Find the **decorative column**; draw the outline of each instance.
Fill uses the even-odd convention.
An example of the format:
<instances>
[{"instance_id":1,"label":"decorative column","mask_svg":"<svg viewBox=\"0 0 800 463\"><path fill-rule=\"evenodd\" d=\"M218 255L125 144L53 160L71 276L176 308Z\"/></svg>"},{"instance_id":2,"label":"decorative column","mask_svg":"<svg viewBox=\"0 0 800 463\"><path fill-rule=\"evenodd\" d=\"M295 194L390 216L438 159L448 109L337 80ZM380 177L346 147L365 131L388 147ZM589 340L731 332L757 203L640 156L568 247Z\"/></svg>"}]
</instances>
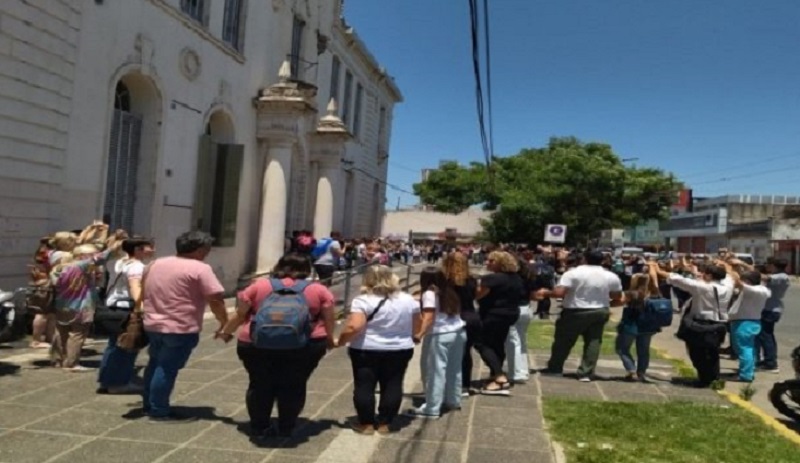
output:
<instances>
[{"instance_id":1,"label":"decorative column","mask_svg":"<svg viewBox=\"0 0 800 463\"><path fill-rule=\"evenodd\" d=\"M277 140L269 145L267 152L267 166L265 170L262 188L262 198L260 216L257 269L259 273L269 271L284 252L286 233L286 219L287 197L289 189L289 180L291 176L291 168L293 144L291 139Z\"/></svg>"},{"instance_id":2,"label":"decorative column","mask_svg":"<svg viewBox=\"0 0 800 463\"><path fill-rule=\"evenodd\" d=\"M332 99L327 108L327 115L320 120L317 129L312 151L312 160L319 164L319 176L317 181L314 223L314 236L319 237L329 237L332 231L336 202L345 199L337 197L342 195L341 182L342 159L345 154L345 144L350 139L350 135L345 125L337 115L337 103Z\"/></svg>"},{"instance_id":3,"label":"decorative column","mask_svg":"<svg viewBox=\"0 0 800 463\"><path fill-rule=\"evenodd\" d=\"M257 112L257 139L267 147L263 152L267 158L263 181L258 239L257 273L269 272L284 253L286 234L287 200L289 195L293 153L301 138L306 136L306 121L316 113L315 98L317 89L313 85L290 80L291 75L289 62L284 60L278 75L279 81L261 91L255 101Z\"/></svg>"}]
</instances>

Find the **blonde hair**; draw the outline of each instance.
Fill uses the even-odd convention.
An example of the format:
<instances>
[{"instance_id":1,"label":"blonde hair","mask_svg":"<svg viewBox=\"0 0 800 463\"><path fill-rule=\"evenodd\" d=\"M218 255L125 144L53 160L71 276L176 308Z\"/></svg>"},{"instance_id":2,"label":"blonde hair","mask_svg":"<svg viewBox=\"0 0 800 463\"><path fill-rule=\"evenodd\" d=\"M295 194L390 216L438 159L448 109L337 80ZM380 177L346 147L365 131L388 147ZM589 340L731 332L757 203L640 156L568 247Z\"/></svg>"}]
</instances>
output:
<instances>
[{"instance_id":1,"label":"blonde hair","mask_svg":"<svg viewBox=\"0 0 800 463\"><path fill-rule=\"evenodd\" d=\"M498 272L505 273L516 273L520 269L516 258L513 257L510 253L503 251L494 251L489 254L488 259L494 261Z\"/></svg>"},{"instance_id":2,"label":"blonde hair","mask_svg":"<svg viewBox=\"0 0 800 463\"><path fill-rule=\"evenodd\" d=\"M77 243L78 236L71 232L66 231L62 231L54 234L50 239L48 243L50 246L52 248L59 251L72 251L75 247Z\"/></svg>"},{"instance_id":3,"label":"blonde hair","mask_svg":"<svg viewBox=\"0 0 800 463\"><path fill-rule=\"evenodd\" d=\"M453 252L445 256L442 265L442 269L447 280L458 286L464 286L469 278L469 266L467 258L465 254L461 252Z\"/></svg>"},{"instance_id":4,"label":"blonde hair","mask_svg":"<svg viewBox=\"0 0 800 463\"><path fill-rule=\"evenodd\" d=\"M387 266L381 265L376 265L368 268L363 277L363 284L361 290L362 294L370 294L382 296L389 296L401 290L399 277Z\"/></svg>"},{"instance_id":5,"label":"blonde hair","mask_svg":"<svg viewBox=\"0 0 800 463\"><path fill-rule=\"evenodd\" d=\"M83 244L76 247L72 252L72 256L92 255L98 253L98 247L92 244Z\"/></svg>"}]
</instances>

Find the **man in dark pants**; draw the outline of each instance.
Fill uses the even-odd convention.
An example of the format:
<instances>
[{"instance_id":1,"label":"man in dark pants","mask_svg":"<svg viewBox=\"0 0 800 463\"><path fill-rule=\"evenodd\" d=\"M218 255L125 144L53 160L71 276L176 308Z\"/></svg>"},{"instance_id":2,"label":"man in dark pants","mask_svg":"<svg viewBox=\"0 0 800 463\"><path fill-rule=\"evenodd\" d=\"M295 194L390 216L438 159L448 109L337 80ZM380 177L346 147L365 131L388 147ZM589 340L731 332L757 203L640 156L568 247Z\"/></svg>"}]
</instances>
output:
<instances>
[{"instance_id":1,"label":"man in dark pants","mask_svg":"<svg viewBox=\"0 0 800 463\"><path fill-rule=\"evenodd\" d=\"M783 299L790 285L789 277L786 272L789 262L785 259L773 259L768 262L766 270L769 274L764 276L765 284L771 291L771 297L766 301L761 318L762 329L756 340L756 357L759 361L757 366L761 370L779 374L777 359L778 354L776 341L774 333L775 324L780 320L783 309Z\"/></svg>"},{"instance_id":2,"label":"man in dark pants","mask_svg":"<svg viewBox=\"0 0 800 463\"><path fill-rule=\"evenodd\" d=\"M581 364L577 372L579 381L591 382L599 356L604 327L609 318L609 307L621 304L622 296L622 284L618 276L602 267L604 256L600 251L589 251L584 257L586 263L564 273L555 290L540 289L535 295L538 300L549 298L563 298L563 308L555 327L554 340L547 369L542 371L543 374L562 374L564 364L579 336L584 339L584 350Z\"/></svg>"},{"instance_id":3,"label":"man in dark pants","mask_svg":"<svg viewBox=\"0 0 800 463\"><path fill-rule=\"evenodd\" d=\"M683 316L692 318L698 330L688 330L682 338L686 343L690 358L698 374L698 380L694 385L698 387L706 387L719 378L720 370L720 346L724 337L725 327L728 317L728 309L733 293L733 286L723 283L727 274L725 267L720 265L709 265L700 272L690 263L684 260L682 267L700 278L691 279L676 273L670 273L660 269L657 264L653 263L660 278L666 279L669 284L690 294L692 298L691 310Z\"/></svg>"}]
</instances>

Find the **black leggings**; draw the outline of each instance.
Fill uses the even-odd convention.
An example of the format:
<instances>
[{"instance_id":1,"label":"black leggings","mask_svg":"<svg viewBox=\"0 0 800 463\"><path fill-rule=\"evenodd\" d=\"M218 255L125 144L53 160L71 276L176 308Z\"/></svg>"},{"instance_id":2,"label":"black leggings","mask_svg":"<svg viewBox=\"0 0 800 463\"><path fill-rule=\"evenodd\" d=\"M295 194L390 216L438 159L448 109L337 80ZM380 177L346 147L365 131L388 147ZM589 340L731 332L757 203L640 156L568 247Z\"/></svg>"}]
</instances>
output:
<instances>
[{"instance_id":1,"label":"black leggings","mask_svg":"<svg viewBox=\"0 0 800 463\"><path fill-rule=\"evenodd\" d=\"M397 415L401 406L403 395L403 381L408 364L413 355L413 349L391 351L363 350L350 348L348 352L352 365L354 380L354 391L353 400L360 424L368 425L381 424L390 424ZM380 395L377 418L375 411L375 387L380 383Z\"/></svg>"},{"instance_id":2,"label":"black leggings","mask_svg":"<svg viewBox=\"0 0 800 463\"><path fill-rule=\"evenodd\" d=\"M237 353L249 375L249 384L246 395L246 403L251 423L251 428L256 432L266 430L269 426L273 407L276 401L278 406L278 428L281 433L289 433L294 429L297 419L305 406L307 381L326 351L327 346L326 339L313 340L305 348L293 350L281 351L260 349L248 344L238 344Z\"/></svg>"},{"instance_id":3,"label":"black leggings","mask_svg":"<svg viewBox=\"0 0 800 463\"><path fill-rule=\"evenodd\" d=\"M473 368L472 351L473 347L477 348L480 343L481 329L481 324L480 319L477 313L466 313L462 312L461 317L466 324L467 341L465 345L462 364L462 389L465 391L471 387L472 373Z\"/></svg>"},{"instance_id":4,"label":"black leggings","mask_svg":"<svg viewBox=\"0 0 800 463\"><path fill-rule=\"evenodd\" d=\"M490 375L492 379L503 374L502 367L505 360L505 343L511 326L515 324L519 317L519 314L511 315L489 313L481 317L482 326L480 343L476 346L484 362L490 368Z\"/></svg>"}]
</instances>

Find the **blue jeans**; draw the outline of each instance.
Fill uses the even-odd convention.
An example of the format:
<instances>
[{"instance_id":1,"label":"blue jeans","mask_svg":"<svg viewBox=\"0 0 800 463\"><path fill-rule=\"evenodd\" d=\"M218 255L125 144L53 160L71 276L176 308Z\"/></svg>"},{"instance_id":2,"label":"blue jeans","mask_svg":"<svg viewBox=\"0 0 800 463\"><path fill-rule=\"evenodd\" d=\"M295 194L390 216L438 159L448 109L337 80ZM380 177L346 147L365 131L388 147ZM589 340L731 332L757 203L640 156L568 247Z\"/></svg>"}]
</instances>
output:
<instances>
[{"instance_id":1,"label":"blue jeans","mask_svg":"<svg viewBox=\"0 0 800 463\"><path fill-rule=\"evenodd\" d=\"M527 381L529 378L529 363L528 358L527 335L528 327L531 321L531 305L520 306L520 316L516 323L510 328L505 347L508 370L508 375L512 381Z\"/></svg>"},{"instance_id":2,"label":"blue jeans","mask_svg":"<svg viewBox=\"0 0 800 463\"><path fill-rule=\"evenodd\" d=\"M775 324L781 319L781 312L762 312L761 325L761 331L756 338L756 342L755 346L757 359L762 366L767 369L778 369L777 355L778 356L777 342L775 338L774 331Z\"/></svg>"},{"instance_id":3,"label":"blue jeans","mask_svg":"<svg viewBox=\"0 0 800 463\"><path fill-rule=\"evenodd\" d=\"M139 352L130 352L116 347L117 335L109 335L108 344L104 352L101 362L98 379L101 388L120 387L130 384L134 376L135 362Z\"/></svg>"},{"instance_id":4,"label":"blue jeans","mask_svg":"<svg viewBox=\"0 0 800 463\"><path fill-rule=\"evenodd\" d=\"M738 355L739 361L739 379L746 381L750 381L754 380L755 360L754 352L757 335L761 332L761 322L758 320L735 320L731 322L731 343Z\"/></svg>"},{"instance_id":5,"label":"blue jeans","mask_svg":"<svg viewBox=\"0 0 800 463\"><path fill-rule=\"evenodd\" d=\"M616 352L620 357L626 371L630 373L636 372L639 376L643 376L649 366L650 358L649 350L653 333L640 334L634 335L619 332L616 341ZM631 354L631 348L635 341L636 347L637 361L634 360Z\"/></svg>"},{"instance_id":6,"label":"blue jeans","mask_svg":"<svg viewBox=\"0 0 800 463\"><path fill-rule=\"evenodd\" d=\"M423 358L423 367L426 372L425 387L426 402L424 408L424 414L439 415L443 404L451 408L460 408L461 404L462 382L462 360L467 337L465 329L455 332L432 334L425 338L430 340Z\"/></svg>"},{"instance_id":7,"label":"blue jeans","mask_svg":"<svg viewBox=\"0 0 800 463\"><path fill-rule=\"evenodd\" d=\"M192 351L199 344L199 333L183 334L168 334L147 331L149 342L149 361L144 373L143 407L151 417L162 417L170 415L170 396L175 384L178 372L186 365Z\"/></svg>"}]
</instances>

